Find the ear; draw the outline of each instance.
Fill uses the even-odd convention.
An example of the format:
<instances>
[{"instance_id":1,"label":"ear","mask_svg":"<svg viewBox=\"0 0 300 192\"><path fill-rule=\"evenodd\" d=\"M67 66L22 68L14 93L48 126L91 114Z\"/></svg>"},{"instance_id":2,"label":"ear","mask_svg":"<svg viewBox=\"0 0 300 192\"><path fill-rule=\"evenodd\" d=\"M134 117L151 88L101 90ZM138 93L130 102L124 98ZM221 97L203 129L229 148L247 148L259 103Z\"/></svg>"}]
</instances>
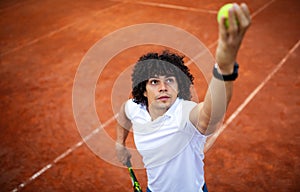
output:
<instances>
[{"instance_id":1,"label":"ear","mask_svg":"<svg viewBox=\"0 0 300 192\"><path fill-rule=\"evenodd\" d=\"M147 92L146 90L143 94L147 99Z\"/></svg>"}]
</instances>

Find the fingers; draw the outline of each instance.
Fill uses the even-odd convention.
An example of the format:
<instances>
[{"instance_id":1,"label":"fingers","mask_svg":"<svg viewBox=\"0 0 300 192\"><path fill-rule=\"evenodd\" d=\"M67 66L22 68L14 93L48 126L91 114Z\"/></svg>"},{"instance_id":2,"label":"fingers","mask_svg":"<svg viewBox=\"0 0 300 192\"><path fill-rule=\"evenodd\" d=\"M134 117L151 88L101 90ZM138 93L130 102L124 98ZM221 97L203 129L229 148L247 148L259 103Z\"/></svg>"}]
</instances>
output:
<instances>
[{"instance_id":1,"label":"fingers","mask_svg":"<svg viewBox=\"0 0 300 192\"><path fill-rule=\"evenodd\" d=\"M244 3L243 4L242 2L241 7L246 17L249 21L251 21L251 17L250 12L247 5Z\"/></svg>"},{"instance_id":2,"label":"fingers","mask_svg":"<svg viewBox=\"0 0 300 192\"><path fill-rule=\"evenodd\" d=\"M233 7L229 9L228 20L229 25L228 29L228 33L229 33L234 36L238 33L239 23L239 22L236 17L236 9L237 9L235 5L235 3Z\"/></svg>"},{"instance_id":3,"label":"fingers","mask_svg":"<svg viewBox=\"0 0 300 192\"><path fill-rule=\"evenodd\" d=\"M127 165L128 161L131 159L131 155L129 154L123 154L123 155L119 157L119 160L123 165Z\"/></svg>"},{"instance_id":4,"label":"fingers","mask_svg":"<svg viewBox=\"0 0 300 192\"><path fill-rule=\"evenodd\" d=\"M221 18L221 22L219 22L219 34L221 39L224 40L227 38L227 34L226 23L226 19L227 18L223 17Z\"/></svg>"},{"instance_id":5,"label":"fingers","mask_svg":"<svg viewBox=\"0 0 300 192\"><path fill-rule=\"evenodd\" d=\"M251 22L251 17L250 12L247 5L244 2L240 5L234 3L232 7L228 11L228 19L225 18L221 18L221 22L219 22L219 34L221 39L225 40L231 37L238 36L243 36L249 26L250 26Z\"/></svg>"},{"instance_id":6,"label":"fingers","mask_svg":"<svg viewBox=\"0 0 300 192\"><path fill-rule=\"evenodd\" d=\"M237 5L239 4L233 4L233 6L229 9L227 23L227 25L225 21L227 19L223 18L219 24L219 37L218 46L216 52L216 59L219 65L223 65L224 68L227 65L232 65L236 59L239 49L244 37L244 35L251 23L251 17L250 12L246 4Z\"/></svg>"},{"instance_id":7,"label":"fingers","mask_svg":"<svg viewBox=\"0 0 300 192\"><path fill-rule=\"evenodd\" d=\"M131 159L131 155L130 153L125 146L118 144L120 145L116 145L116 149L117 155L118 160L124 165L126 165L129 160Z\"/></svg>"},{"instance_id":8,"label":"fingers","mask_svg":"<svg viewBox=\"0 0 300 192\"><path fill-rule=\"evenodd\" d=\"M228 11L228 21L225 20L227 19L222 18L221 22L219 22L219 28L221 33L220 33L222 37L226 37L226 33L228 36L228 33L234 35L238 34L239 33L244 33L251 23L251 17L250 12L247 5L244 3L243 3L239 6L238 4L234 3L232 7ZM227 24L224 22L228 22Z\"/></svg>"},{"instance_id":9,"label":"fingers","mask_svg":"<svg viewBox=\"0 0 300 192\"><path fill-rule=\"evenodd\" d=\"M247 5L244 3L240 5L242 6L237 5L239 4L234 4L233 9L234 7L234 16L235 16L238 23L238 28L239 32L244 33L246 29L250 26L251 22L251 17L250 12ZM236 27L235 25L234 27Z\"/></svg>"}]
</instances>

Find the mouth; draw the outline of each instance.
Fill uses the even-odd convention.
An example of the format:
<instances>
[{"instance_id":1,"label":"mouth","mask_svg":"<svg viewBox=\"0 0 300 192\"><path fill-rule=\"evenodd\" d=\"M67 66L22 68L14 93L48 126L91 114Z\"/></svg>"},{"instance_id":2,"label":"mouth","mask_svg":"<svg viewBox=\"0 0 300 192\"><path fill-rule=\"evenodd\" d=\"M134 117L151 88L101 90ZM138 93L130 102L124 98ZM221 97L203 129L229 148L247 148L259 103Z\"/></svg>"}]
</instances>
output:
<instances>
[{"instance_id":1,"label":"mouth","mask_svg":"<svg viewBox=\"0 0 300 192\"><path fill-rule=\"evenodd\" d=\"M168 100L169 98L170 100L170 96L164 95L165 96L161 96L157 98L157 100L164 101Z\"/></svg>"}]
</instances>

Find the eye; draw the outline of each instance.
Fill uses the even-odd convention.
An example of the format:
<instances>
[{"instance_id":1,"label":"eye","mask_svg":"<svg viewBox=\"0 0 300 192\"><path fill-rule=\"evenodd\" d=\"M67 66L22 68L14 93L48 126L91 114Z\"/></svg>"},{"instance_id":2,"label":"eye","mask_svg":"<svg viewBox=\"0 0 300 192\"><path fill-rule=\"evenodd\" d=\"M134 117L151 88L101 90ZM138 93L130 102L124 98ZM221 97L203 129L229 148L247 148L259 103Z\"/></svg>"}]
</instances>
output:
<instances>
[{"instance_id":1,"label":"eye","mask_svg":"<svg viewBox=\"0 0 300 192\"><path fill-rule=\"evenodd\" d=\"M154 79L150 80L149 81L152 86L153 85L157 85L158 84L158 80Z\"/></svg>"},{"instance_id":2,"label":"eye","mask_svg":"<svg viewBox=\"0 0 300 192\"><path fill-rule=\"evenodd\" d=\"M173 78L167 78L166 81L167 84L171 84L175 82L175 79Z\"/></svg>"}]
</instances>

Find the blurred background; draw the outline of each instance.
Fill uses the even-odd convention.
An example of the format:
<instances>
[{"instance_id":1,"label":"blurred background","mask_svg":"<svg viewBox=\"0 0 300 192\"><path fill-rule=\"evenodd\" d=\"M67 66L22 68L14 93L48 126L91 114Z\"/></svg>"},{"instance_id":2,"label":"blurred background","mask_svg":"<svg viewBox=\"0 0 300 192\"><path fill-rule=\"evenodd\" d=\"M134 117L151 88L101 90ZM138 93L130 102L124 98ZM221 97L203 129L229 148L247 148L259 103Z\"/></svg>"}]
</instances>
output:
<instances>
[{"instance_id":1,"label":"blurred background","mask_svg":"<svg viewBox=\"0 0 300 192\"><path fill-rule=\"evenodd\" d=\"M73 115L72 94L76 72L88 50L100 40L111 33L124 27L146 23L158 23L171 25L185 30L199 39L214 54L218 37L218 31L216 18L218 10L223 4L230 2L225 0L188 0L184 1L168 0L109 0L105 1L87 0L46 0L42 1L30 0L0 0L0 107L0 191L132 191L130 178L126 168L115 165L100 158L82 139ZM209 191L299 191L300 165L300 132L299 125L300 103L299 90L300 84L299 67L300 7L299 0L244 0L236 3L246 2L251 10L252 18L252 25L246 35L238 57L240 68L239 80L235 82L234 95L225 120L228 124L211 149L206 153L205 164L205 176ZM112 99L113 85L117 78L143 54L149 51L161 50L167 48L156 45L146 45L131 48L123 51L110 60L99 77L95 90L95 105L99 120L104 124L102 128L113 140L115 136L114 129L115 125ZM202 100L208 84L203 80L203 75L193 63L190 68L196 78L194 87L197 100ZM137 169L136 174L145 191L147 181L144 169ZM131 134L127 145L134 147ZM108 153L114 154L113 149L107 149ZM155 31L159 37L161 31ZM123 102L117 99L116 104Z\"/></svg>"}]
</instances>

